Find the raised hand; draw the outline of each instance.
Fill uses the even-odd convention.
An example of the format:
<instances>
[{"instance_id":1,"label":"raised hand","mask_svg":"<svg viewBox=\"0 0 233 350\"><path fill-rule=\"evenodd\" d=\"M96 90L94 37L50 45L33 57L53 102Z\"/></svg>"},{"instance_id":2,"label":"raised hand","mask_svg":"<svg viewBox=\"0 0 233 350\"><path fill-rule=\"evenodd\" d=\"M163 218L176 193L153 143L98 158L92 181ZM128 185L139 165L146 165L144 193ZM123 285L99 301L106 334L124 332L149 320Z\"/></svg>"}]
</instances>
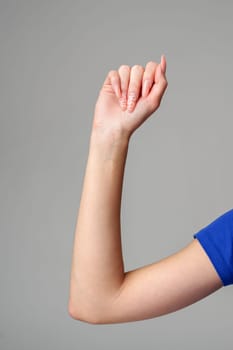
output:
<instances>
[{"instance_id":1,"label":"raised hand","mask_svg":"<svg viewBox=\"0 0 233 350\"><path fill-rule=\"evenodd\" d=\"M168 85L166 77L166 59L162 54L160 64L152 61L148 62L145 68L139 65L135 65L131 68L127 65L121 65L118 70L111 70L107 76L100 91L95 107L93 123L93 130L105 135L119 135L123 134L129 137L160 105L162 97Z\"/></svg>"}]
</instances>

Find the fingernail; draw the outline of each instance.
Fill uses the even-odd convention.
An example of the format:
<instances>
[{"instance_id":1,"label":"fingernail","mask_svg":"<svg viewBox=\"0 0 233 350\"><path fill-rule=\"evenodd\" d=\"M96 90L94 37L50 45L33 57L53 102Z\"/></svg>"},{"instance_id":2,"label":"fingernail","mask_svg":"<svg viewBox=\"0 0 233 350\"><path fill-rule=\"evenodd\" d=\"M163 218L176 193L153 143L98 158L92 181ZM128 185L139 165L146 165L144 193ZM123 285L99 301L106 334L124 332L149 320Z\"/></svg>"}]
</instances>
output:
<instances>
[{"instance_id":1,"label":"fingernail","mask_svg":"<svg viewBox=\"0 0 233 350\"><path fill-rule=\"evenodd\" d=\"M122 91L121 95L119 99L119 103L122 109L125 109L127 106L127 95L125 91Z\"/></svg>"},{"instance_id":2,"label":"fingernail","mask_svg":"<svg viewBox=\"0 0 233 350\"><path fill-rule=\"evenodd\" d=\"M128 97L127 108L129 111L133 110L136 99L136 94L134 93L130 93Z\"/></svg>"},{"instance_id":3,"label":"fingernail","mask_svg":"<svg viewBox=\"0 0 233 350\"><path fill-rule=\"evenodd\" d=\"M125 110L127 107L127 100L125 92L124 94L122 94L121 98L119 100L120 105L123 110Z\"/></svg>"},{"instance_id":4,"label":"fingernail","mask_svg":"<svg viewBox=\"0 0 233 350\"><path fill-rule=\"evenodd\" d=\"M151 85L149 80L145 80L143 83L142 92L142 97L146 97L149 91L150 85Z\"/></svg>"}]
</instances>

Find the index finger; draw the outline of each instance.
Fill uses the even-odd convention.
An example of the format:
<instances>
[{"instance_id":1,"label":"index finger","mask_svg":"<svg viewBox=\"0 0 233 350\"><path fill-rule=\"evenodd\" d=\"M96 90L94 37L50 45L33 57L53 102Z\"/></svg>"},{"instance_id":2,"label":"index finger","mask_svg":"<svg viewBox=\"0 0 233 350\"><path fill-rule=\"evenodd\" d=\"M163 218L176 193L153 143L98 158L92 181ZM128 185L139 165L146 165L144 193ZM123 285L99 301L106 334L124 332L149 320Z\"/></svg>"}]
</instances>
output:
<instances>
[{"instance_id":1,"label":"index finger","mask_svg":"<svg viewBox=\"0 0 233 350\"><path fill-rule=\"evenodd\" d=\"M155 82L148 97L151 101L152 108L155 109L160 105L162 97L168 85L168 83L164 72L162 71L161 64L159 64L156 70L155 77Z\"/></svg>"}]
</instances>

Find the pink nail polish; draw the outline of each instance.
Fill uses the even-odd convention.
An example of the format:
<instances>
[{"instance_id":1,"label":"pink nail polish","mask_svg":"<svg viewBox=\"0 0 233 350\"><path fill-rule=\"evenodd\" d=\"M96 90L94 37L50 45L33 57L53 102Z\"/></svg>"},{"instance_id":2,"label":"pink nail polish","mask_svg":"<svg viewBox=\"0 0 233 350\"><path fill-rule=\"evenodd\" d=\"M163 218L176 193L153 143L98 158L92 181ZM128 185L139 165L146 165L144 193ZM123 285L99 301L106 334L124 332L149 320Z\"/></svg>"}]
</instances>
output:
<instances>
[{"instance_id":1,"label":"pink nail polish","mask_svg":"<svg viewBox=\"0 0 233 350\"><path fill-rule=\"evenodd\" d=\"M132 109L132 105L133 107L136 101L136 94L134 93L130 93L128 97L128 101L127 103L128 109Z\"/></svg>"},{"instance_id":2,"label":"pink nail polish","mask_svg":"<svg viewBox=\"0 0 233 350\"><path fill-rule=\"evenodd\" d=\"M127 101L125 97L121 97L119 100L120 105L122 109L126 109L127 105Z\"/></svg>"}]
</instances>

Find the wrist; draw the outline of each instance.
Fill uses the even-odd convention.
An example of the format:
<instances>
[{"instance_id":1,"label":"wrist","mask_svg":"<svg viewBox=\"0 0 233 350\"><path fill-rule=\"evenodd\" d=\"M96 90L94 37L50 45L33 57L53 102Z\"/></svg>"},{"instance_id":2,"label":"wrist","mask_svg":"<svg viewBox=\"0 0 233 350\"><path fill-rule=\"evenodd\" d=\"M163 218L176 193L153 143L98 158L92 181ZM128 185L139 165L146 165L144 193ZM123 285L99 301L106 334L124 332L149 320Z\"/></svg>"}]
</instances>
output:
<instances>
[{"instance_id":1,"label":"wrist","mask_svg":"<svg viewBox=\"0 0 233 350\"><path fill-rule=\"evenodd\" d=\"M89 153L94 154L100 159L105 160L111 160L115 161L120 160L127 154L128 147L130 139L130 136L123 132L117 131L108 132L104 132L99 130L92 130L90 138Z\"/></svg>"},{"instance_id":2,"label":"wrist","mask_svg":"<svg viewBox=\"0 0 233 350\"><path fill-rule=\"evenodd\" d=\"M120 129L116 130L112 129L113 130L106 130L98 128L92 128L90 139L90 142L96 144L105 145L109 147L114 146L114 147L118 146L120 147L129 144L130 138L131 137L130 133Z\"/></svg>"}]
</instances>

